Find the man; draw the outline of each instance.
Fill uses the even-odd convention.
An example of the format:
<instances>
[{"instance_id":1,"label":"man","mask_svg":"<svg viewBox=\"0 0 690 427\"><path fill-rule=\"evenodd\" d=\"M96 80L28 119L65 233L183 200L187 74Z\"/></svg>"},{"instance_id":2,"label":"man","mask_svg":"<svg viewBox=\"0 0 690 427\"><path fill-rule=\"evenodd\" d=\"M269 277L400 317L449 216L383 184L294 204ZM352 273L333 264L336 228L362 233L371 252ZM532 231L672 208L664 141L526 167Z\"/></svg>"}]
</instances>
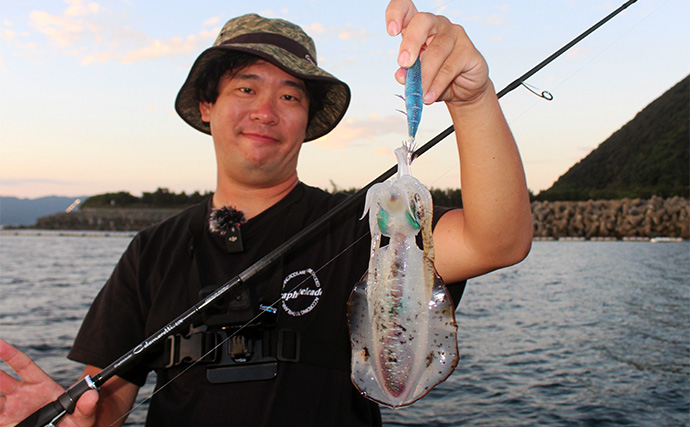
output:
<instances>
[{"instance_id":1,"label":"man","mask_svg":"<svg viewBox=\"0 0 690 427\"><path fill-rule=\"evenodd\" d=\"M195 302L207 289L224 282L339 202L342 196L331 196L298 182L296 164L302 143L326 134L340 121L350 100L347 86L317 66L312 40L292 23L247 15L228 22L213 47L199 56L177 98L176 110L188 124L212 135L217 161L217 187L212 199L136 236L88 314L69 357L88 364L83 375L92 375ZM159 390L151 403L147 425L330 425L380 425L378 407L357 394L349 380L345 302L354 282L363 274L367 263L366 221L357 221L354 210L308 241L248 285L247 299L268 306L280 298L281 304L276 318L267 313L255 333L246 340L268 347L269 340L278 340L278 355L272 353L265 364L241 365L243 341L228 348L234 360L190 365L176 357L150 361L108 381L99 392L89 391L81 397L74 415L65 418L62 425L121 424L150 368L157 369ZM532 235L531 212L519 153L499 106L487 66L462 29L441 16L419 13L409 0L391 0L385 14L389 35L402 34L396 79L403 84L406 70L421 53L424 103L445 102L453 119L459 152L464 210L435 210L434 241L437 271L446 283L455 283L521 261L529 251ZM0 425L11 425L58 396L63 390L25 356L1 341L0 355L24 380L19 382L0 372ZM195 337L206 334L216 320L211 314L198 324ZM294 333L299 346L282 347ZM252 371L236 371L251 365Z\"/></svg>"}]
</instances>

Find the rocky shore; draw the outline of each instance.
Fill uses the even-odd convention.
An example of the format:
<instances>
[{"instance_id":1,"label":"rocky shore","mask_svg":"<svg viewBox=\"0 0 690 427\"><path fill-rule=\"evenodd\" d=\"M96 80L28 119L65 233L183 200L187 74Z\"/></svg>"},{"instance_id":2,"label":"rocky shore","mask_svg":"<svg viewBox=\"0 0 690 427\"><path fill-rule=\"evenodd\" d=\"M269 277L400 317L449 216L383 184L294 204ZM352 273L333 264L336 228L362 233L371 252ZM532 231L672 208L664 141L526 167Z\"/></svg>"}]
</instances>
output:
<instances>
[{"instance_id":1,"label":"rocky shore","mask_svg":"<svg viewBox=\"0 0 690 427\"><path fill-rule=\"evenodd\" d=\"M654 196L650 199L629 199L602 201L570 202L532 202L532 209L535 228L534 236L538 239L552 238L623 239L666 237L690 239L690 204L687 199L678 197L666 199Z\"/></svg>"},{"instance_id":2,"label":"rocky shore","mask_svg":"<svg viewBox=\"0 0 690 427\"><path fill-rule=\"evenodd\" d=\"M690 239L690 204L687 199L678 197L670 198L653 197L647 200L639 199L605 200L580 202L532 202L532 208L535 230L535 239L549 239L572 238L597 240L598 239L638 239L661 237L668 237ZM138 231L178 213L181 209L86 209L70 213L61 213L40 218L33 228L54 230L129 231Z\"/></svg>"}]
</instances>

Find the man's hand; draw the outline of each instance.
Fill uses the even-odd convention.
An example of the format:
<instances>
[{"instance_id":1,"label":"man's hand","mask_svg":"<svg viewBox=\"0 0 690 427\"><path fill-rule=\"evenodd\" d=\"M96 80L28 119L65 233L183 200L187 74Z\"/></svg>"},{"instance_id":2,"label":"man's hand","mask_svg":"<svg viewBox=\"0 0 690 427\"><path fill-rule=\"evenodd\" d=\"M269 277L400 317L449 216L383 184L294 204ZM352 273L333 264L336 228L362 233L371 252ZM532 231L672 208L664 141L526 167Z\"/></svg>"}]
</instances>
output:
<instances>
[{"instance_id":1,"label":"man's hand","mask_svg":"<svg viewBox=\"0 0 690 427\"><path fill-rule=\"evenodd\" d=\"M386 10L386 24L388 33L392 36L403 34L398 57L398 63L402 68L397 71L396 78L401 84L405 81L405 70L413 64L418 55L422 54L422 81L425 104L430 104L439 100L460 105L472 102L489 90L488 67L483 57L476 49L461 26L451 23L446 17L425 13L419 13L411 0L391 0Z\"/></svg>"},{"instance_id":2,"label":"man's hand","mask_svg":"<svg viewBox=\"0 0 690 427\"><path fill-rule=\"evenodd\" d=\"M0 369L0 427L14 426L45 405L53 401L65 391L61 386L54 381L37 365L26 355L4 341L0 339L0 359L7 363L17 374L21 380L16 379ZM95 412L98 395L97 391L88 391L79 399L74 414L64 418L60 425L62 427L92 426L95 421Z\"/></svg>"},{"instance_id":3,"label":"man's hand","mask_svg":"<svg viewBox=\"0 0 690 427\"><path fill-rule=\"evenodd\" d=\"M463 209L450 211L439 220L433 234L436 257L435 264L438 273L448 283L470 278L519 262L527 255L531 246L533 227L527 186L517 146L503 115L492 83L489 78L486 61L474 46L461 26L451 23L447 18L427 13L419 13L410 0L391 0L386 11L386 24L389 35L403 34L397 63L402 67L396 73L396 79L404 84L406 70L421 55L422 84L425 104L444 100L453 121L459 156Z\"/></svg>"}]
</instances>

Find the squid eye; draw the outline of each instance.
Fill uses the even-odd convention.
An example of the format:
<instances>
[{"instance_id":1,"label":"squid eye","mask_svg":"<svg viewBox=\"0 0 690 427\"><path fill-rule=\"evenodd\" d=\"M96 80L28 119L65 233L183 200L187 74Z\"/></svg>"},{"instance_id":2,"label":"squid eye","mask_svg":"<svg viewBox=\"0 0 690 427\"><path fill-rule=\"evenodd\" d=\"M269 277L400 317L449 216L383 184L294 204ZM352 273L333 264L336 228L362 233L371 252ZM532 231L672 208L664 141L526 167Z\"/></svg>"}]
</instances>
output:
<instances>
[{"instance_id":1,"label":"squid eye","mask_svg":"<svg viewBox=\"0 0 690 427\"><path fill-rule=\"evenodd\" d=\"M388 233L388 213L383 209L379 209L377 216L378 227L381 232L381 233L386 234Z\"/></svg>"}]
</instances>

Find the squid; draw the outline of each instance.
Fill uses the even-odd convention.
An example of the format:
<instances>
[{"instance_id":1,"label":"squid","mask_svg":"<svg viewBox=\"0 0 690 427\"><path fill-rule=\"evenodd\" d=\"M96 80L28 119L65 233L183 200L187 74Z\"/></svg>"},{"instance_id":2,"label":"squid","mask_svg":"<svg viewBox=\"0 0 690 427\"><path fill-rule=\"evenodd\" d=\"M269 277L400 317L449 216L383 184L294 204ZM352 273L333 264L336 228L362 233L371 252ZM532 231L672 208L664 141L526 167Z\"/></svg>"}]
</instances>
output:
<instances>
[{"instance_id":1,"label":"squid","mask_svg":"<svg viewBox=\"0 0 690 427\"><path fill-rule=\"evenodd\" d=\"M351 343L351 379L358 391L368 399L392 408L406 407L425 396L435 386L449 377L458 364L457 326L455 321L453 304L447 289L436 272L432 236L432 198L427 188L410 173L414 141L422 110L422 97L420 63L418 58L416 62L407 72L405 97L408 122L408 140L395 150L398 166L397 176L392 180L372 186L367 192L363 218L368 212L371 235L371 249L369 266L365 279L354 287L348 303L348 321Z\"/></svg>"}]
</instances>

